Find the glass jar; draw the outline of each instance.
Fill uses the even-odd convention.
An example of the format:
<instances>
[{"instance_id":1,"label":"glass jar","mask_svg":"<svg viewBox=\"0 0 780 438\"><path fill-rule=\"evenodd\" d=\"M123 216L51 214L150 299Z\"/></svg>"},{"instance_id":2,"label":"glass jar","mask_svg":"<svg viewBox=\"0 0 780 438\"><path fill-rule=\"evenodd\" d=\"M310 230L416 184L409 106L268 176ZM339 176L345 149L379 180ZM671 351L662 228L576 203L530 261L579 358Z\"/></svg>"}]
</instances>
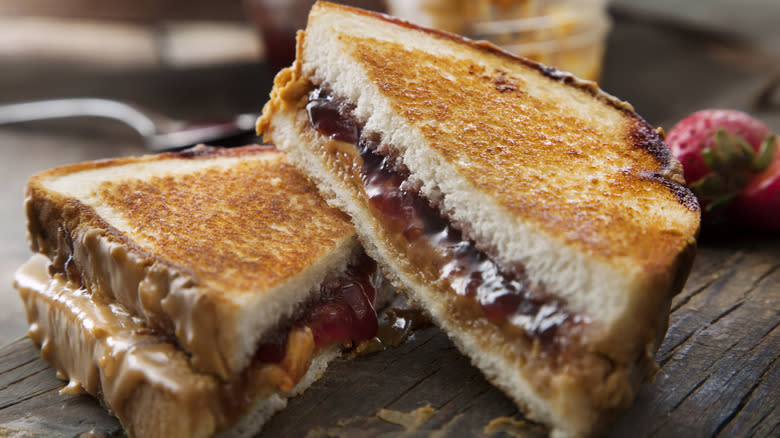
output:
<instances>
[{"instance_id":1,"label":"glass jar","mask_svg":"<svg viewBox=\"0 0 780 438\"><path fill-rule=\"evenodd\" d=\"M606 11L606 0L387 0L388 9L390 13L418 24L464 35L473 39L489 41L513 53L574 74L584 79L597 80L600 76L606 37L610 28L610 21Z\"/></svg>"}]
</instances>

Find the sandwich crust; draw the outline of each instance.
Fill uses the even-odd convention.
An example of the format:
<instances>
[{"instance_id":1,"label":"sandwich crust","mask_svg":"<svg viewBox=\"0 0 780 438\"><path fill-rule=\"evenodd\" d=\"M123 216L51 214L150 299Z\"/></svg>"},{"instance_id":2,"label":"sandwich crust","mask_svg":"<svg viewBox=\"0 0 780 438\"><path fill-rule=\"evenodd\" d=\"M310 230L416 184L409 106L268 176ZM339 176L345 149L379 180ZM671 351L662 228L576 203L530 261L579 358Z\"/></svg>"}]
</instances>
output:
<instances>
[{"instance_id":1,"label":"sandwich crust","mask_svg":"<svg viewBox=\"0 0 780 438\"><path fill-rule=\"evenodd\" d=\"M299 33L297 59L292 67L279 73L257 130L290 154L290 159L312 178L330 202L350 214L368 254L377 260L390 280L426 310L497 386L502 388L535 418L551 426L555 436L580 436L597 432L619 411L629 405L641 380L654 372L654 355L665 333L671 297L681 290L692 264L699 223L699 205L684 185L680 165L665 145L661 135L632 110L631 106L568 74L511 55L486 43L475 43L450 34L421 28L386 16L321 2L313 8L306 31ZM478 313L472 314L442 282L425 276L420 267L408 261L408 250L371 209L361 173L364 163L355 146L316 131L306 111L310 90L325 89L348 109L363 133L381 137L379 151L408 171L408 183L502 268L526 272L530 282L554 294L573 312L591 321L580 334L572 357L546 357L533 343L513 338Z\"/></svg>"}]
</instances>

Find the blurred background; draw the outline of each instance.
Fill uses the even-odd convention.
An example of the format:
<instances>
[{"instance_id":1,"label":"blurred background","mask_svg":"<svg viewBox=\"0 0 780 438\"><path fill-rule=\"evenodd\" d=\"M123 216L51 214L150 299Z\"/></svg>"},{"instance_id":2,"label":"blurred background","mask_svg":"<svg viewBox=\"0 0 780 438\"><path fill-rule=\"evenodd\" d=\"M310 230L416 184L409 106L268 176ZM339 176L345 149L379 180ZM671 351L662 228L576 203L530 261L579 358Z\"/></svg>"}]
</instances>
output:
<instances>
[{"instance_id":1,"label":"blurred background","mask_svg":"<svg viewBox=\"0 0 780 438\"><path fill-rule=\"evenodd\" d=\"M126 101L179 120L202 121L229 119L238 113L257 113L266 101L276 69L291 62L294 30L303 26L311 0L136 0L3 0L0 4L0 106L34 100L73 97L98 97ZM495 42L507 49L599 82L603 89L630 102L650 123L669 129L675 122L694 110L713 106L743 109L763 119L774 131L780 131L777 85L780 80L780 1L774 0L609 0L364 0L349 2L366 8L390 12L415 22ZM85 160L149 152L137 131L117 121L93 118L70 118L0 125L0 166L5 182L0 201L3 211L0 227L0 346L26 334L26 325L19 300L11 284L14 269L29 256L22 205L24 184L30 174L53 166ZM251 133L236 141L258 141Z\"/></svg>"}]
</instances>

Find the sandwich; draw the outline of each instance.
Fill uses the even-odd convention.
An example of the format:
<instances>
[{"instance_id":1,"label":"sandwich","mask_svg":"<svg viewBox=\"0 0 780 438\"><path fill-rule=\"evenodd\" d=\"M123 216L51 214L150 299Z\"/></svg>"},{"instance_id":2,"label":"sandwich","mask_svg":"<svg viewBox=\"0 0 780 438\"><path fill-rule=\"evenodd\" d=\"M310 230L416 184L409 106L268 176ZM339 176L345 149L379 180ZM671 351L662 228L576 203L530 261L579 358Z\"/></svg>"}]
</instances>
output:
<instances>
[{"instance_id":1,"label":"sandwich","mask_svg":"<svg viewBox=\"0 0 780 438\"><path fill-rule=\"evenodd\" d=\"M306 29L298 34L297 57L292 66L280 72L257 127L265 140L288 152L289 159L312 179L329 202L349 215L365 248L392 284L430 317L493 383L513 399L529 418L548 426L553 436L586 436L600 432L616 414L632 403L640 383L656 371L654 355L666 331L671 299L683 286L693 261L700 214L696 198L685 188L680 165L663 141L663 134L637 115L630 105L569 74L512 55L488 44L421 27L387 16L318 1L311 11Z\"/></svg>"},{"instance_id":2,"label":"sandwich","mask_svg":"<svg viewBox=\"0 0 780 438\"><path fill-rule=\"evenodd\" d=\"M322 374L328 362L342 349L373 337L378 327L374 307L378 295L388 295L373 261L365 255L346 216L327 206L316 190L274 147L262 146L223 149L200 146L183 152L81 163L43 171L28 180L25 203L30 244L36 255L18 271L14 281L22 296L30 325L29 336L41 349L41 354L69 383L65 391L84 391L97 397L118 418L130 437L209 436L219 431L239 436L255 433L266 419Z\"/></svg>"}]
</instances>

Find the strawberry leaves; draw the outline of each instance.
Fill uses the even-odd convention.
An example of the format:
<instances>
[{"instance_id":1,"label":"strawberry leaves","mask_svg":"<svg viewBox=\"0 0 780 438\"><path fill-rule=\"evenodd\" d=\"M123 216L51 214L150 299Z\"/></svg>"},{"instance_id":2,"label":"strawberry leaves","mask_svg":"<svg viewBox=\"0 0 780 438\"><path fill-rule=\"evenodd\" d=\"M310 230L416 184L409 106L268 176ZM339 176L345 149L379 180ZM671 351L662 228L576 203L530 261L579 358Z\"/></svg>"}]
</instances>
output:
<instances>
[{"instance_id":1,"label":"strawberry leaves","mask_svg":"<svg viewBox=\"0 0 780 438\"><path fill-rule=\"evenodd\" d=\"M769 167L775 158L777 146L776 136L772 135L764 140L761 145L757 156L756 163L755 172L762 172Z\"/></svg>"},{"instance_id":2,"label":"strawberry leaves","mask_svg":"<svg viewBox=\"0 0 780 438\"><path fill-rule=\"evenodd\" d=\"M701 152L701 157L705 164L712 172L693 183L689 186L696 196L709 202L706 207L706 211L711 212L724 208L736 198L754 175L762 172L767 169L774 159L777 147L777 143L774 136L769 136L763 140L757 151L752 148L745 140L732 134L724 128L719 128L715 131L711 147L704 148Z\"/></svg>"}]
</instances>

